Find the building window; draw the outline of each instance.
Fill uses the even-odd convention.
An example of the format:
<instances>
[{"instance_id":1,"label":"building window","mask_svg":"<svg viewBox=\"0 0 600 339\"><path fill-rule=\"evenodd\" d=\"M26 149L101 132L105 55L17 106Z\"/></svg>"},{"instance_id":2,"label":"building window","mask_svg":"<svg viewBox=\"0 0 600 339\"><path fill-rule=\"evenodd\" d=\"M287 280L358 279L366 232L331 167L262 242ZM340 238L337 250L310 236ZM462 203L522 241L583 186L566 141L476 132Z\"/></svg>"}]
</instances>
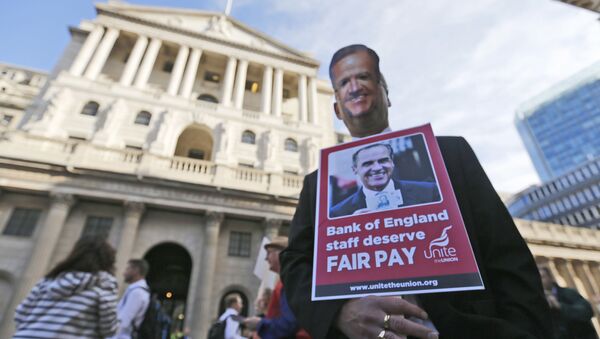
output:
<instances>
[{"instance_id":1,"label":"building window","mask_svg":"<svg viewBox=\"0 0 600 339\"><path fill-rule=\"evenodd\" d=\"M208 102L217 103L219 102L217 98L212 95L208 94L202 94L197 97L197 100L207 101Z\"/></svg>"},{"instance_id":2,"label":"building window","mask_svg":"<svg viewBox=\"0 0 600 339\"><path fill-rule=\"evenodd\" d=\"M287 151L294 152L298 152L298 146L297 142L293 139L291 138L287 138L284 143L284 149Z\"/></svg>"},{"instance_id":3,"label":"building window","mask_svg":"<svg viewBox=\"0 0 600 339\"><path fill-rule=\"evenodd\" d=\"M257 93L259 90L259 85L257 81L247 80L245 84L245 90L249 91L253 93Z\"/></svg>"},{"instance_id":4,"label":"building window","mask_svg":"<svg viewBox=\"0 0 600 339\"><path fill-rule=\"evenodd\" d=\"M209 82L218 83L220 82L220 74L214 72L208 71L207 70L204 74L204 80Z\"/></svg>"},{"instance_id":5,"label":"building window","mask_svg":"<svg viewBox=\"0 0 600 339\"><path fill-rule=\"evenodd\" d=\"M256 140L256 136L255 135L252 131L247 130L242 133L242 135L241 142L247 144L255 144Z\"/></svg>"},{"instance_id":6,"label":"building window","mask_svg":"<svg viewBox=\"0 0 600 339\"><path fill-rule=\"evenodd\" d=\"M86 141L86 138L75 136L68 136L68 139L73 142L76 143L82 142Z\"/></svg>"},{"instance_id":7,"label":"building window","mask_svg":"<svg viewBox=\"0 0 600 339\"><path fill-rule=\"evenodd\" d=\"M125 149L127 150L136 151L141 151L144 149L140 146L130 145L125 145Z\"/></svg>"},{"instance_id":8,"label":"building window","mask_svg":"<svg viewBox=\"0 0 600 339\"><path fill-rule=\"evenodd\" d=\"M105 238L107 238L110 232L113 222L113 217L87 216L85 224L81 237L92 236L99 236Z\"/></svg>"},{"instance_id":9,"label":"building window","mask_svg":"<svg viewBox=\"0 0 600 339\"><path fill-rule=\"evenodd\" d=\"M594 195L596 198L600 198L600 187L599 185L595 185L591 187L592 191L593 191Z\"/></svg>"},{"instance_id":10,"label":"building window","mask_svg":"<svg viewBox=\"0 0 600 339\"><path fill-rule=\"evenodd\" d=\"M152 115L152 114L147 111L140 111L137 115L134 123L136 124L148 126L150 122Z\"/></svg>"},{"instance_id":11,"label":"building window","mask_svg":"<svg viewBox=\"0 0 600 339\"><path fill-rule=\"evenodd\" d=\"M598 174L598 169L595 163L591 163L589 166L592 173L593 174L595 175Z\"/></svg>"},{"instance_id":12,"label":"building window","mask_svg":"<svg viewBox=\"0 0 600 339\"><path fill-rule=\"evenodd\" d=\"M231 256L246 257L250 257L251 247L251 233L245 232L241 232L231 231L230 236L228 250L228 255Z\"/></svg>"},{"instance_id":13,"label":"building window","mask_svg":"<svg viewBox=\"0 0 600 339\"><path fill-rule=\"evenodd\" d=\"M13 210L9 220L6 226L3 231L3 235L8 235L25 237L29 237L33 234L36 225L39 219L41 213L41 209L21 208L18 207Z\"/></svg>"},{"instance_id":14,"label":"building window","mask_svg":"<svg viewBox=\"0 0 600 339\"><path fill-rule=\"evenodd\" d=\"M285 87L282 92L283 99L289 99L291 97L291 93L289 89L285 89Z\"/></svg>"},{"instance_id":15,"label":"building window","mask_svg":"<svg viewBox=\"0 0 600 339\"><path fill-rule=\"evenodd\" d=\"M582 170L582 171L584 178L590 178L592 176L590 170L586 167L585 166Z\"/></svg>"},{"instance_id":16,"label":"building window","mask_svg":"<svg viewBox=\"0 0 600 339\"><path fill-rule=\"evenodd\" d=\"M167 73L171 73L172 70L174 65L172 61L165 61L163 64L162 70Z\"/></svg>"},{"instance_id":17,"label":"building window","mask_svg":"<svg viewBox=\"0 0 600 339\"><path fill-rule=\"evenodd\" d=\"M14 115L4 114L3 113L2 120L0 121L0 125L7 126L11 123L14 117L12 116Z\"/></svg>"},{"instance_id":18,"label":"building window","mask_svg":"<svg viewBox=\"0 0 600 339\"><path fill-rule=\"evenodd\" d=\"M569 197L564 197L562 200L567 209L571 209L573 207L570 201Z\"/></svg>"},{"instance_id":19,"label":"building window","mask_svg":"<svg viewBox=\"0 0 600 339\"><path fill-rule=\"evenodd\" d=\"M594 197L590 189L589 188L585 188L583 192L588 201L590 201L594 200Z\"/></svg>"},{"instance_id":20,"label":"building window","mask_svg":"<svg viewBox=\"0 0 600 339\"><path fill-rule=\"evenodd\" d=\"M191 158L195 159L204 160L205 158L205 153L203 150L195 149L190 149L188 152L188 157Z\"/></svg>"},{"instance_id":21,"label":"building window","mask_svg":"<svg viewBox=\"0 0 600 339\"><path fill-rule=\"evenodd\" d=\"M96 102L94 101L90 101L86 103L81 111L82 116L83 115L96 116L98 112L99 106L100 105Z\"/></svg>"}]
</instances>

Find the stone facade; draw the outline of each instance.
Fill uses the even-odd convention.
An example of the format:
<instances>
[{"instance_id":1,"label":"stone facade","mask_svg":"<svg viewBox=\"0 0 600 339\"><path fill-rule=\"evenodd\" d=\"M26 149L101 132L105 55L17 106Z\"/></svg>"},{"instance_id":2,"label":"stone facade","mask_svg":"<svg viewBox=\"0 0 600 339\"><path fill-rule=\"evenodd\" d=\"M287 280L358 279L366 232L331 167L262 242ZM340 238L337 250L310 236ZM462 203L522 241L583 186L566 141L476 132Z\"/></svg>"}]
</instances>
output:
<instances>
[{"instance_id":1,"label":"stone facade","mask_svg":"<svg viewBox=\"0 0 600 339\"><path fill-rule=\"evenodd\" d=\"M332 90L328 82L317 78L319 62L220 13L136 6L120 2L97 4L97 17L70 29L72 39L50 75L1 64L3 92L0 96L3 114L13 114L10 124L5 124L0 145L0 254L0 314L2 318L1 338L11 336L13 308L25 297L32 285L65 256L82 234L104 234L117 250L117 271L119 278L129 257L146 257L153 265L149 279L154 293L158 294L180 328L190 327L194 337L202 337L219 312L219 303L228 292L240 292L251 306L262 282L253 273L262 237L287 233L304 175L316 168L319 149L337 142L330 113Z\"/></svg>"},{"instance_id":2,"label":"stone facade","mask_svg":"<svg viewBox=\"0 0 600 339\"><path fill-rule=\"evenodd\" d=\"M572 288L578 290L580 294L591 302L594 297L600 296L600 230L554 224L529 220L515 219L518 229L528 245L538 264L548 265L555 279L560 286ZM600 304L594 307L595 316L593 320L596 331L600 333Z\"/></svg>"}]
</instances>

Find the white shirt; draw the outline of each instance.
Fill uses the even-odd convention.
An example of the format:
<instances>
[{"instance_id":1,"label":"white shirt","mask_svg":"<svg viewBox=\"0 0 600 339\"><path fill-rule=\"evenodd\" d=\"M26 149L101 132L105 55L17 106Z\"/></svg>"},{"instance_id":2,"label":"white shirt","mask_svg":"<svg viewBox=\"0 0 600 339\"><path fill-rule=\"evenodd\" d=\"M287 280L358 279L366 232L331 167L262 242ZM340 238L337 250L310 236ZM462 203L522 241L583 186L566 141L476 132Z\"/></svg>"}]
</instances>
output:
<instances>
[{"instance_id":1,"label":"white shirt","mask_svg":"<svg viewBox=\"0 0 600 339\"><path fill-rule=\"evenodd\" d=\"M365 200L367 209L371 211L397 208L403 204L403 200L402 195L400 190L395 188L393 180L390 180L384 189L380 191L371 190L363 186L362 190L365 196ZM387 203L387 207L382 207L381 205L383 201Z\"/></svg>"},{"instance_id":2,"label":"white shirt","mask_svg":"<svg viewBox=\"0 0 600 339\"><path fill-rule=\"evenodd\" d=\"M240 330L239 327L240 326L239 322L234 320L231 316L238 316L238 311L232 308L227 308L223 314L219 317L219 321L224 321L226 318L225 339L245 339L247 338L238 334Z\"/></svg>"},{"instance_id":3,"label":"white shirt","mask_svg":"<svg viewBox=\"0 0 600 339\"><path fill-rule=\"evenodd\" d=\"M136 329L140 326L150 301L150 290L144 278L129 285L118 305L117 310L117 315L119 322L119 327L115 336L110 339L131 339L134 325Z\"/></svg>"}]
</instances>

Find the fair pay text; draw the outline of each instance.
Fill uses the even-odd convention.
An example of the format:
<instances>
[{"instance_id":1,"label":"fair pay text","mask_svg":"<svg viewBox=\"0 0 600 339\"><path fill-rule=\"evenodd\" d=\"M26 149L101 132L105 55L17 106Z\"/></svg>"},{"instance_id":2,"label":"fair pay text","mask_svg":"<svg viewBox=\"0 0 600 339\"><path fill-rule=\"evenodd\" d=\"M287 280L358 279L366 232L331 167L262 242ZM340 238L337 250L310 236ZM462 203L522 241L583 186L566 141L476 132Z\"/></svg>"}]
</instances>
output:
<instances>
[{"instance_id":1,"label":"fair pay text","mask_svg":"<svg viewBox=\"0 0 600 339\"><path fill-rule=\"evenodd\" d=\"M369 234L365 236L356 235L382 228L409 228L416 224L432 222L440 220L448 220L447 210L437 213L420 215L416 214L402 218L392 218L376 219L363 225L356 222L343 226L330 226L326 228L327 236L349 235L346 239L330 241L326 245L326 251L332 254L327 256L327 272L341 272L383 267L414 265L415 259L416 246L411 246L412 242L425 240L426 236L425 231L404 231L381 235ZM334 255L335 251L342 250L355 249L361 247L366 250L350 253Z\"/></svg>"}]
</instances>

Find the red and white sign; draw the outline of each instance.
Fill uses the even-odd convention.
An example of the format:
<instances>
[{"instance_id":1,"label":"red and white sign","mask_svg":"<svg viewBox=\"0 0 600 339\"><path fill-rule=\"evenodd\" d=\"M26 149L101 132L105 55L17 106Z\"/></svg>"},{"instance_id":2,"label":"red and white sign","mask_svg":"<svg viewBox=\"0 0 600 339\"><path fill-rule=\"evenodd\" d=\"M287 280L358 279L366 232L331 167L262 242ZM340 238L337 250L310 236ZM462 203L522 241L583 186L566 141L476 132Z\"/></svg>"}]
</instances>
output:
<instances>
[{"instance_id":1,"label":"red and white sign","mask_svg":"<svg viewBox=\"0 0 600 339\"><path fill-rule=\"evenodd\" d=\"M374 136L327 148L322 150L318 184L313 274L312 300L350 298L371 295L397 295L483 289L483 284L452 187L437 143L430 124L423 126Z\"/></svg>"}]
</instances>

